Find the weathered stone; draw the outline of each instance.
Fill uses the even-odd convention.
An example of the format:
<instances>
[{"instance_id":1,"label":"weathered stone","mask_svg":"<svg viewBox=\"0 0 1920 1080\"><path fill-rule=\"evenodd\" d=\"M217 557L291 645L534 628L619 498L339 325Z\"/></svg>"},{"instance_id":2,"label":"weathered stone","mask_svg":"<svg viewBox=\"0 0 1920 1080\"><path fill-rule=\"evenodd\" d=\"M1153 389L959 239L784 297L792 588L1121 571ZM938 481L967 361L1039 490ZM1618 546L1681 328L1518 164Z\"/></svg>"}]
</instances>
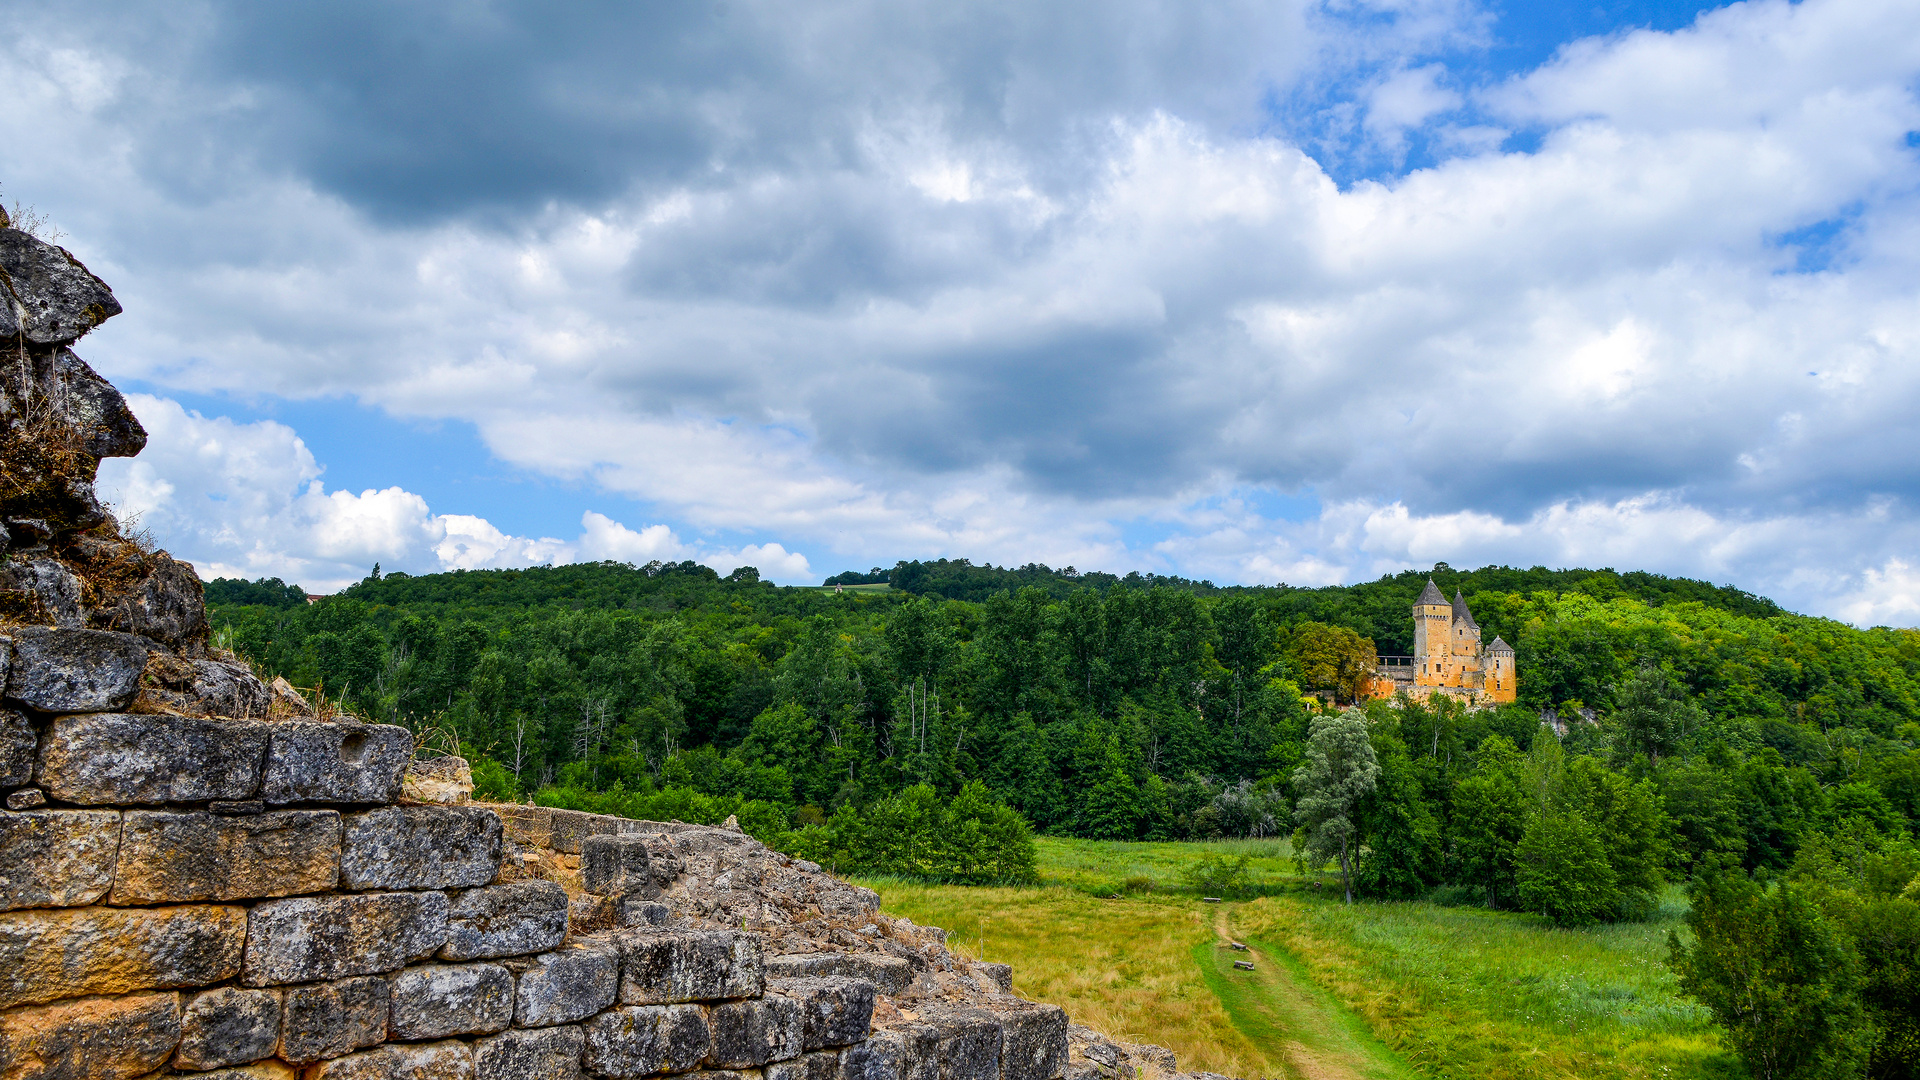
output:
<instances>
[{"instance_id":1,"label":"weathered stone","mask_svg":"<svg viewBox=\"0 0 1920 1080\"><path fill-rule=\"evenodd\" d=\"M748 1068L746 1069L701 1069L683 1075L686 1080L764 1080L765 1070L758 1068Z\"/></svg>"},{"instance_id":2,"label":"weathered stone","mask_svg":"<svg viewBox=\"0 0 1920 1080\"><path fill-rule=\"evenodd\" d=\"M27 908L79 906L96 902L112 884L112 868L120 837L120 812L105 810L38 810L24 813L0 813L0 911Z\"/></svg>"},{"instance_id":3,"label":"weathered stone","mask_svg":"<svg viewBox=\"0 0 1920 1080\"><path fill-rule=\"evenodd\" d=\"M545 846L566 854L581 855L583 843L588 836L615 835L620 832L620 819L612 816L557 809L551 812L548 819L549 836Z\"/></svg>"},{"instance_id":4,"label":"weathered stone","mask_svg":"<svg viewBox=\"0 0 1920 1080\"><path fill-rule=\"evenodd\" d=\"M268 724L157 715L102 714L57 717L41 741L37 782L54 798L85 805L180 803L246 799L258 792L267 740Z\"/></svg>"},{"instance_id":5,"label":"weathered stone","mask_svg":"<svg viewBox=\"0 0 1920 1080\"><path fill-rule=\"evenodd\" d=\"M454 1035L491 1033L508 1027L514 1012L514 980L505 968L495 964L476 963L459 965L429 964L406 969L392 977L388 1037L403 1040L435 1039Z\"/></svg>"},{"instance_id":6,"label":"weathered stone","mask_svg":"<svg viewBox=\"0 0 1920 1080\"><path fill-rule=\"evenodd\" d=\"M149 661L143 682L145 693L171 710L188 715L248 719L270 719L271 697L266 687L244 662L207 659L186 659L157 653Z\"/></svg>"},{"instance_id":7,"label":"weathered stone","mask_svg":"<svg viewBox=\"0 0 1920 1080\"><path fill-rule=\"evenodd\" d=\"M281 1018L280 995L271 991L222 987L192 996L182 1013L180 1044L172 1062L177 1069L204 1070L248 1063L273 1056L279 1041Z\"/></svg>"},{"instance_id":8,"label":"weathered stone","mask_svg":"<svg viewBox=\"0 0 1920 1080\"><path fill-rule=\"evenodd\" d=\"M143 556L149 571L137 585L108 599L91 612L92 623L148 638L189 658L198 673L184 690L194 707L184 711L239 718L266 718L267 689L244 662L196 659L204 654L210 628L206 618L202 584L193 568L162 551Z\"/></svg>"},{"instance_id":9,"label":"weathered stone","mask_svg":"<svg viewBox=\"0 0 1920 1080\"><path fill-rule=\"evenodd\" d=\"M389 1012L389 986L383 978L366 976L313 985L291 987L284 991L283 1019L278 1032L277 1054L283 1059L298 1065L333 1058L386 1041Z\"/></svg>"},{"instance_id":10,"label":"weathered stone","mask_svg":"<svg viewBox=\"0 0 1920 1080\"><path fill-rule=\"evenodd\" d=\"M615 1004L619 983L619 954L614 948L604 945L576 944L536 957L537 964L518 974L514 1022L521 1027L539 1027L571 1023L601 1012Z\"/></svg>"},{"instance_id":11,"label":"weathered stone","mask_svg":"<svg viewBox=\"0 0 1920 1080\"><path fill-rule=\"evenodd\" d=\"M31 781L38 736L24 716L12 710L0 709L0 789L23 786ZM0 670L0 680L6 679L6 673Z\"/></svg>"},{"instance_id":12,"label":"weathered stone","mask_svg":"<svg viewBox=\"0 0 1920 1080\"><path fill-rule=\"evenodd\" d=\"M322 1063L307 1070L305 1080L473 1080L473 1049L465 1042L447 1041L416 1045L386 1045Z\"/></svg>"},{"instance_id":13,"label":"weathered stone","mask_svg":"<svg viewBox=\"0 0 1920 1080\"><path fill-rule=\"evenodd\" d=\"M918 1021L891 1025L889 1030L905 1041L900 1060L901 1074L898 1080L998 1080L1002 1037L999 1023L987 1013L962 1006L935 1004L917 1009ZM876 1033L870 1044L881 1037Z\"/></svg>"},{"instance_id":14,"label":"weathered stone","mask_svg":"<svg viewBox=\"0 0 1920 1080\"><path fill-rule=\"evenodd\" d=\"M73 341L122 310L109 288L66 250L12 227L0 227L0 272L8 302L0 303L0 339L23 337L27 343L39 345L62 344Z\"/></svg>"},{"instance_id":15,"label":"weathered stone","mask_svg":"<svg viewBox=\"0 0 1920 1080\"><path fill-rule=\"evenodd\" d=\"M548 881L526 881L465 890L451 894L448 921L448 942L438 955L443 959L456 961L532 954L552 949L564 939L568 924L568 899L563 888Z\"/></svg>"},{"instance_id":16,"label":"weathered stone","mask_svg":"<svg viewBox=\"0 0 1920 1080\"><path fill-rule=\"evenodd\" d=\"M551 847L553 808L504 804L493 804L489 807L494 809L502 820L505 838L515 844L527 847L545 849Z\"/></svg>"},{"instance_id":17,"label":"weathered stone","mask_svg":"<svg viewBox=\"0 0 1920 1080\"><path fill-rule=\"evenodd\" d=\"M8 810L21 811L37 808L45 805L47 801L44 792L37 788L24 788L7 794L5 805Z\"/></svg>"},{"instance_id":18,"label":"weathered stone","mask_svg":"<svg viewBox=\"0 0 1920 1080\"><path fill-rule=\"evenodd\" d=\"M414 759L403 775L401 801L403 805L435 805L456 806L469 804L474 785L469 763L462 757L451 755Z\"/></svg>"},{"instance_id":19,"label":"weathered stone","mask_svg":"<svg viewBox=\"0 0 1920 1080\"><path fill-rule=\"evenodd\" d=\"M189 906L145 909L88 908L0 913L0 1008L90 994L114 994L137 990L203 986L228 980L237 972L246 936L246 910L237 907Z\"/></svg>"},{"instance_id":20,"label":"weathered stone","mask_svg":"<svg viewBox=\"0 0 1920 1080\"><path fill-rule=\"evenodd\" d=\"M799 1001L794 998L771 995L761 998L723 1003L712 1007L708 1014L713 1046L707 1063L719 1069L738 1069L758 1066L799 1056L805 1048L803 1042L807 1018Z\"/></svg>"},{"instance_id":21,"label":"weathered stone","mask_svg":"<svg viewBox=\"0 0 1920 1080\"><path fill-rule=\"evenodd\" d=\"M126 1080L149 1073L163 1065L181 1038L179 996L172 993L147 993L115 998L89 997L0 1012L0 1076L10 1080Z\"/></svg>"},{"instance_id":22,"label":"weathered stone","mask_svg":"<svg viewBox=\"0 0 1920 1080\"><path fill-rule=\"evenodd\" d=\"M582 1025L585 1035L585 1063L590 1072L617 1080L650 1076L665 1072L685 1072L697 1066L711 1052L711 1037L702 1007L694 1005L621 1007L601 1014Z\"/></svg>"},{"instance_id":23,"label":"weathered stone","mask_svg":"<svg viewBox=\"0 0 1920 1080\"><path fill-rule=\"evenodd\" d=\"M346 816L340 864L340 885L347 889L451 888L484 886L497 875L501 849L501 825L493 811L480 807L389 807Z\"/></svg>"},{"instance_id":24,"label":"weathered stone","mask_svg":"<svg viewBox=\"0 0 1920 1080\"><path fill-rule=\"evenodd\" d=\"M894 997L905 992L911 984L913 976L912 964L903 958L876 953L813 953L766 957L765 972L769 979L784 979L835 976L863 979L874 984L877 992Z\"/></svg>"},{"instance_id":25,"label":"weathered stone","mask_svg":"<svg viewBox=\"0 0 1920 1080\"><path fill-rule=\"evenodd\" d=\"M350 896L308 897L269 901L256 905L248 915L242 983L252 986L307 982L397 971L409 961L430 956L445 943L448 904L444 892L399 892Z\"/></svg>"},{"instance_id":26,"label":"weathered stone","mask_svg":"<svg viewBox=\"0 0 1920 1080\"><path fill-rule=\"evenodd\" d=\"M106 631L47 627L22 627L9 631L14 643L6 694L7 699L41 711L60 713L106 712L125 707L135 697L149 648L134 635Z\"/></svg>"},{"instance_id":27,"label":"weathered stone","mask_svg":"<svg viewBox=\"0 0 1920 1080\"><path fill-rule=\"evenodd\" d=\"M764 988L762 948L758 938L745 932L637 928L621 932L615 940L622 957L621 1003L646 1004L733 999L759 996Z\"/></svg>"},{"instance_id":28,"label":"weathered stone","mask_svg":"<svg viewBox=\"0 0 1920 1080\"><path fill-rule=\"evenodd\" d=\"M474 1050L474 1080L579 1080L584 1049L584 1033L577 1025L508 1031L475 1041Z\"/></svg>"},{"instance_id":29,"label":"weathered stone","mask_svg":"<svg viewBox=\"0 0 1920 1080\"><path fill-rule=\"evenodd\" d=\"M596 835L583 838L581 849L581 870L583 887L588 892L600 895L617 896L639 895L649 899L659 895L650 863L647 841L642 836Z\"/></svg>"},{"instance_id":30,"label":"weathered stone","mask_svg":"<svg viewBox=\"0 0 1920 1080\"><path fill-rule=\"evenodd\" d=\"M907 1080L908 1067L907 1056L910 1040L902 1033L895 1031L875 1031L866 1041L844 1049L840 1054L840 1080ZM937 1076L937 1064L932 1073Z\"/></svg>"},{"instance_id":31,"label":"weathered stone","mask_svg":"<svg viewBox=\"0 0 1920 1080\"><path fill-rule=\"evenodd\" d=\"M413 735L401 726L292 720L271 724L272 737L265 769L264 796L268 803L387 804L397 799L403 774L413 750Z\"/></svg>"},{"instance_id":32,"label":"weathered stone","mask_svg":"<svg viewBox=\"0 0 1920 1080\"><path fill-rule=\"evenodd\" d=\"M809 1053L797 1058L768 1064L765 1069L765 1080L842 1080L841 1058L845 1051L831 1050Z\"/></svg>"},{"instance_id":33,"label":"weathered stone","mask_svg":"<svg viewBox=\"0 0 1920 1080\"><path fill-rule=\"evenodd\" d=\"M647 900L638 896L627 896L613 900L616 925L623 928L630 927L663 926L672 920L672 909L665 904Z\"/></svg>"},{"instance_id":34,"label":"weathered stone","mask_svg":"<svg viewBox=\"0 0 1920 1080\"><path fill-rule=\"evenodd\" d=\"M340 817L336 811L314 810L227 816L204 812L181 813L130 811L126 814L110 903L127 904L275 897L330 890L337 880L341 830Z\"/></svg>"},{"instance_id":35,"label":"weathered stone","mask_svg":"<svg viewBox=\"0 0 1920 1080\"><path fill-rule=\"evenodd\" d=\"M770 981L767 992L789 998L801 1007L804 1015L804 1049L810 1051L853 1044L862 1040L868 1035L875 999L875 986L866 980L835 976Z\"/></svg>"},{"instance_id":36,"label":"weathered stone","mask_svg":"<svg viewBox=\"0 0 1920 1080\"><path fill-rule=\"evenodd\" d=\"M16 558L0 563L0 594L9 594L15 610L37 621L44 621L62 629L83 629L88 625L89 612L84 603L82 583L71 570L54 558Z\"/></svg>"},{"instance_id":37,"label":"weathered stone","mask_svg":"<svg viewBox=\"0 0 1920 1080\"><path fill-rule=\"evenodd\" d=\"M1067 1014L1059 1006L1015 1000L1000 1000L983 1004L982 1009L998 1021L1002 1030L1002 1046L1000 1056L1002 1080L1057 1080L1064 1076L1069 1054Z\"/></svg>"},{"instance_id":38,"label":"weathered stone","mask_svg":"<svg viewBox=\"0 0 1920 1080\"><path fill-rule=\"evenodd\" d=\"M974 961L972 965L976 974L983 976L1003 993L1012 994L1012 968L1010 964Z\"/></svg>"},{"instance_id":39,"label":"weathered stone","mask_svg":"<svg viewBox=\"0 0 1920 1080\"><path fill-rule=\"evenodd\" d=\"M287 1063L277 1060L266 1060L250 1064L194 1074L193 1080L299 1080L299 1071Z\"/></svg>"}]
</instances>

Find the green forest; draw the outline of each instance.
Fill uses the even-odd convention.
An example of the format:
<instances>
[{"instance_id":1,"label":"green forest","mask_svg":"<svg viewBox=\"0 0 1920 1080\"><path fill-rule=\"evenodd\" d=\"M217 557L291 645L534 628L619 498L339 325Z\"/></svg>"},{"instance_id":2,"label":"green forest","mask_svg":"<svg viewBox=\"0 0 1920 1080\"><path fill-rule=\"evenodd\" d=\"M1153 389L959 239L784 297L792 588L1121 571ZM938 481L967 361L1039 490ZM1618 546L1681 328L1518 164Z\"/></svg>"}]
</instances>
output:
<instances>
[{"instance_id":1,"label":"green forest","mask_svg":"<svg viewBox=\"0 0 1920 1080\"><path fill-rule=\"evenodd\" d=\"M838 867L980 883L1033 877L1032 831L1089 838L1178 840L1291 835L1302 859L1338 870L1352 896L1431 899L1529 911L1567 926L1644 917L1670 883L1692 889L1691 944L1674 941L1675 970L1753 1054L1812 1053L1842 1069L1872 1061L1874 1076L1911 1076L1886 1063L1920 1060L1920 633L1800 616L1741 590L1641 572L1438 567L1340 588L1220 587L1206 581L939 561L836 575L826 587L774 587L749 567L724 577L699 564L591 564L414 576L378 573L318 603L278 580L209 582L210 615L221 644L359 714L404 725L474 761L481 795L662 819L715 822L730 814L770 845ZM1411 604L1427 579L1464 594L1484 632L1516 647L1520 701L1494 710L1354 699L1378 653L1411 652ZM1803 965L1812 997L1756 998L1741 955ZM1808 1038L1813 1014L1836 1017L1813 1050L1770 1047L1767 1039Z\"/></svg>"}]
</instances>

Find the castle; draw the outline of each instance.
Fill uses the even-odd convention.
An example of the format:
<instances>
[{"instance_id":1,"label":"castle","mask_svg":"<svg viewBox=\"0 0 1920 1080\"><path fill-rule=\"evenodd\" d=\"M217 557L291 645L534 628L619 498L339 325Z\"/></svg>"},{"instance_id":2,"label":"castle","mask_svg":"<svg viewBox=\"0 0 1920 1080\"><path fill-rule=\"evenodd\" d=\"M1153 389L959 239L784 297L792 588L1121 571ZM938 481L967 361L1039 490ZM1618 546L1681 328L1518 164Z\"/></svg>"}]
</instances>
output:
<instances>
[{"instance_id":1,"label":"castle","mask_svg":"<svg viewBox=\"0 0 1920 1080\"><path fill-rule=\"evenodd\" d=\"M1413 656L1379 656L1368 696L1387 699L1403 692L1413 700L1425 700L1437 694L1460 699L1472 706L1514 702L1517 683L1514 649L1498 637L1483 649L1480 630L1459 590L1450 604L1431 578L1411 609L1415 631Z\"/></svg>"}]
</instances>

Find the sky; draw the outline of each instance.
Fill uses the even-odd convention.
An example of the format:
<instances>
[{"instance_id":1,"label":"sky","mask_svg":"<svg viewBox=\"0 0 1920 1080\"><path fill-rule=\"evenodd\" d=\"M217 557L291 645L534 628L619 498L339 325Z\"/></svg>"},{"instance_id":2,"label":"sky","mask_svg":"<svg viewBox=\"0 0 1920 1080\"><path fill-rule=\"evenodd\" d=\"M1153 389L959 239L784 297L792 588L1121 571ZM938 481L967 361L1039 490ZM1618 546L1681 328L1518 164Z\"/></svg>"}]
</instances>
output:
<instances>
[{"instance_id":1,"label":"sky","mask_svg":"<svg viewBox=\"0 0 1920 1080\"><path fill-rule=\"evenodd\" d=\"M0 197L37 207L126 307L78 351L126 392L152 438L142 456L102 464L102 494L205 576L278 577L326 593L367 574L594 560L692 559L793 584L915 557L1149 571L1234 583L1332 584L1433 565L1608 566L1706 578L1861 625L1920 623L1920 7L1909 0L1528 5L1426 0L1025 3L510 3L497 0L269 5L201 0L1 3Z\"/></svg>"}]
</instances>

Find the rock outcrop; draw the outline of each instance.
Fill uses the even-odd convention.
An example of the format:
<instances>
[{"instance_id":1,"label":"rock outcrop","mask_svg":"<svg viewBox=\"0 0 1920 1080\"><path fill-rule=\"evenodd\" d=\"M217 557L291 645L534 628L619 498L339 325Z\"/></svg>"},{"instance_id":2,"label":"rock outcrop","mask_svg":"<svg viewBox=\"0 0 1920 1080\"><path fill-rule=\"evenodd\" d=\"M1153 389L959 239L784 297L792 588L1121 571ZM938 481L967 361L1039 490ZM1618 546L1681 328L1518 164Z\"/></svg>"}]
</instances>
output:
<instances>
[{"instance_id":1,"label":"rock outcrop","mask_svg":"<svg viewBox=\"0 0 1920 1080\"><path fill-rule=\"evenodd\" d=\"M92 494L99 459L139 452L146 436L118 393L71 352L77 338L121 310L108 288L67 252L7 227L0 213L0 796L0 1080L114 1080L179 1075L228 1080L561 1080L689 1075L705 1080L1155 1080L1175 1069L1170 1052L1110 1041L1013 992L1011 970L949 952L943 931L883 915L876 895L769 849L737 830L470 802L471 773L458 757L415 761L412 732L316 712L283 680L265 685L243 660L210 651L200 582L190 567L124 536Z\"/></svg>"}]
</instances>

